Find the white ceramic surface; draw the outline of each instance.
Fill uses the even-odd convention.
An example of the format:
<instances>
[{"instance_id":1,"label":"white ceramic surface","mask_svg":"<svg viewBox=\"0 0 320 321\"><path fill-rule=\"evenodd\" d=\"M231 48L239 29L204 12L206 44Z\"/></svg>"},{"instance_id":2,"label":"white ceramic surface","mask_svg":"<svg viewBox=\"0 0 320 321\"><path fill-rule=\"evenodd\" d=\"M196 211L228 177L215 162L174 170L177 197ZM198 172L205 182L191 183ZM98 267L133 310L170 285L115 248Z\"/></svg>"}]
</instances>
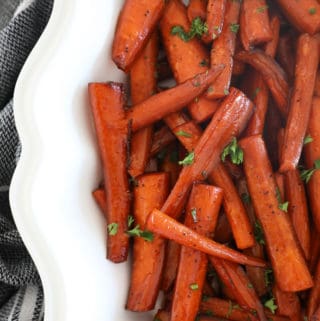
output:
<instances>
[{"instance_id":1,"label":"white ceramic surface","mask_svg":"<svg viewBox=\"0 0 320 321\"><path fill-rule=\"evenodd\" d=\"M53 13L47 27L26 63L17 83L14 99L14 103L16 123L22 143L22 155L13 179L10 194L10 201L17 226L37 266L44 285L45 297L45 321L106 321L151 320L150 315L130 313L124 310L128 283L128 264L112 264L105 259L105 223L91 195L92 190L96 187L101 179L101 173L87 95L87 83L91 81L124 80L124 74L116 69L111 61L110 50L116 19L123 0L55 0Z\"/></svg>"}]
</instances>

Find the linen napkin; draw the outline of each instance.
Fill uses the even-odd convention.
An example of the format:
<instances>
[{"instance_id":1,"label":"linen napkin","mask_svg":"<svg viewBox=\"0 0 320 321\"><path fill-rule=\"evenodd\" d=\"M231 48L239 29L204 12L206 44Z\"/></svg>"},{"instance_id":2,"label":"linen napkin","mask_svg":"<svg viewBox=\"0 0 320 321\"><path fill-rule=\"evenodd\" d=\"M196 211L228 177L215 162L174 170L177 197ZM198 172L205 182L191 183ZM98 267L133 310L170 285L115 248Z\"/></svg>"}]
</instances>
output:
<instances>
[{"instance_id":1,"label":"linen napkin","mask_svg":"<svg viewBox=\"0 0 320 321\"><path fill-rule=\"evenodd\" d=\"M16 80L25 61L46 25L51 12L53 0L0 0L0 321L37 321L43 319L43 293L39 276L35 267L19 235L11 215L8 197L10 183L20 152L19 139L15 128L13 110L13 102L12 97Z\"/></svg>"}]
</instances>

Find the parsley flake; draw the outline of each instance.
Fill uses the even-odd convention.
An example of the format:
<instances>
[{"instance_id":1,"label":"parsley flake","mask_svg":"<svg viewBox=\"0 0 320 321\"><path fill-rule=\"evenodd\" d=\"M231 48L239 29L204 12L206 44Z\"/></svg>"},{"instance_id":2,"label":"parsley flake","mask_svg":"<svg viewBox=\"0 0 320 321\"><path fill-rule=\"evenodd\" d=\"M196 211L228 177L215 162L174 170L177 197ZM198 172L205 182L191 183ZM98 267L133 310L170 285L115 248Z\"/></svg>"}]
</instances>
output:
<instances>
[{"instance_id":1,"label":"parsley flake","mask_svg":"<svg viewBox=\"0 0 320 321\"><path fill-rule=\"evenodd\" d=\"M192 208L190 212L193 220L195 224L196 223L198 222L197 215L197 209L196 208Z\"/></svg>"},{"instance_id":2,"label":"parsley flake","mask_svg":"<svg viewBox=\"0 0 320 321\"><path fill-rule=\"evenodd\" d=\"M204 59L198 64L202 67L206 67L209 66L209 62L205 59Z\"/></svg>"},{"instance_id":3,"label":"parsley flake","mask_svg":"<svg viewBox=\"0 0 320 321\"><path fill-rule=\"evenodd\" d=\"M234 309L238 309L241 307L237 304L233 304L232 301L229 301L229 306L227 314L226 313L226 318L229 318L231 315Z\"/></svg>"},{"instance_id":4,"label":"parsley flake","mask_svg":"<svg viewBox=\"0 0 320 321\"><path fill-rule=\"evenodd\" d=\"M276 309L278 308L274 301L275 301L275 298L273 297L271 298L264 303L264 306L270 310L272 314L275 314Z\"/></svg>"},{"instance_id":5,"label":"parsley flake","mask_svg":"<svg viewBox=\"0 0 320 321\"><path fill-rule=\"evenodd\" d=\"M191 284L190 284L189 288L194 291L194 290L198 290L199 289L199 285L197 283L193 283Z\"/></svg>"},{"instance_id":6,"label":"parsley flake","mask_svg":"<svg viewBox=\"0 0 320 321\"><path fill-rule=\"evenodd\" d=\"M316 12L316 8L315 7L311 7L312 8L309 8L308 12L310 13L308 14L314 15Z\"/></svg>"},{"instance_id":7,"label":"parsley flake","mask_svg":"<svg viewBox=\"0 0 320 321\"><path fill-rule=\"evenodd\" d=\"M183 160L178 162L179 165L181 165L185 166L193 164L194 160L194 153L193 151L189 153Z\"/></svg>"},{"instance_id":8,"label":"parsley flake","mask_svg":"<svg viewBox=\"0 0 320 321\"><path fill-rule=\"evenodd\" d=\"M255 239L257 242L258 243L262 245L265 245L264 233L261 225L260 222L256 221L254 225L254 235Z\"/></svg>"},{"instance_id":9,"label":"parsley flake","mask_svg":"<svg viewBox=\"0 0 320 321\"><path fill-rule=\"evenodd\" d=\"M267 287L271 285L272 285L274 277L273 276L273 270L269 268L270 269L266 269L264 273L264 278L265 284Z\"/></svg>"},{"instance_id":10,"label":"parsley flake","mask_svg":"<svg viewBox=\"0 0 320 321\"><path fill-rule=\"evenodd\" d=\"M128 227L132 227L130 226L134 223L134 219L133 216L129 215L128 218Z\"/></svg>"},{"instance_id":11,"label":"parsley flake","mask_svg":"<svg viewBox=\"0 0 320 321\"><path fill-rule=\"evenodd\" d=\"M206 23L199 17L197 17L192 21L190 29L187 33L183 27L178 25L173 27L171 30L171 34L179 36L184 42L187 42L194 38L195 36L200 37L208 32L208 27Z\"/></svg>"},{"instance_id":12,"label":"parsley flake","mask_svg":"<svg viewBox=\"0 0 320 321\"><path fill-rule=\"evenodd\" d=\"M139 224L132 228L132 229L127 231L127 234L131 236L135 236L143 238L145 240L150 242L153 241L154 236L152 232L148 231L144 231L140 229L140 225Z\"/></svg>"},{"instance_id":13,"label":"parsley flake","mask_svg":"<svg viewBox=\"0 0 320 321\"><path fill-rule=\"evenodd\" d=\"M118 231L118 223L113 222L113 223L108 224L107 226L108 234L112 236L116 235Z\"/></svg>"},{"instance_id":14,"label":"parsley flake","mask_svg":"<svg viewBox=\"0 0 320 321\"><path fill-rule=\"evenodd\" d=\"M314 166L312 168L308 169L300 168L300 175L301 179L307 183L308 183L314 173L317 169L320 169L320 159L314 161Z\"/></svg>"},{"instance_id":15,"label":"parsley flake","mask_svg":"<svg viewBox=\"0 0 320 321\"><path fill-rule=\"evenodd\" d=\"M226 158L229 155L233 164L239 165L243 163L243 150L239 147L237 143L237 139L234 137L229 145L226 146L223 151L221 155L221 159L224 163Z\"/></svg>"},{"instance_id":16,"label":"parsley flake","mask_svg":"<svg viewBox=\"0 0 320 321\"><path fill-rule=\"evenodd\" d=\"M256 9L258 10L255 10L259 13L261 13L265 12L266 9L268 9L268 5L263 6Z\"/></svg>"},{"instance_id":17,"label":"parsley flake","mask_svg":"<svg viewBox=\"0 0 320 321\"><path fill-rule=\"evenodd\" d=\"M176 132L176 135L178 136L187 137L185 138L190 138L193 136L191 134L182 130L178 130L180 131Z\"/></svg>"},{"instance_id":18,"label":"parsley flake","mask_svg":"<svg viewBox=\"0 0 320 321\"><path fill-rule=\"evenodd\" d=\"M228 89L224 89L224 95L229 95L229 90Z\"/></svg>"},{"instance_id":19,"label":"parsley flake","mask_svg":"<svg viewBox=\"0 0 320 321\"><path fill-rule=\"evenodd\" d=\"M314 140L313 139L310 135L307 135L304 139L303 144L305 145L310 143Z\"/></svg>"},{"instance_id":20,"label":"parsley flake","mask_svg":"<svg viewBox=\"0 0 320 321\"><path fill-rule=\"evenodd\" d=\"M278 201L278 208L283 211L286 212L288 211L288 208L289 202L283 202L280 192L279 188L276 188L276 197Z\"/></svg>"},{"instance_id":21,"label":"parsley flake","mask_svg":"<svg viewBox=\"0 0 320 321\"><path fill-rule=\"evenodd\" d=\"M230 27L231 32L236 33L238 32L240 25L235 23L231 23L229 27Z\"/></svg>"},{"instance_id":22,"label":"parsley flake","mask_svg":"<svg viewBox=\"0 0 320 321\"><path fill-rule=\"evenodd\" d=\"M261 89L258 87L254 90L254 93L252 95L252 100L256 98L258 93L259 93Z\"/></svg>"}]
</instances>

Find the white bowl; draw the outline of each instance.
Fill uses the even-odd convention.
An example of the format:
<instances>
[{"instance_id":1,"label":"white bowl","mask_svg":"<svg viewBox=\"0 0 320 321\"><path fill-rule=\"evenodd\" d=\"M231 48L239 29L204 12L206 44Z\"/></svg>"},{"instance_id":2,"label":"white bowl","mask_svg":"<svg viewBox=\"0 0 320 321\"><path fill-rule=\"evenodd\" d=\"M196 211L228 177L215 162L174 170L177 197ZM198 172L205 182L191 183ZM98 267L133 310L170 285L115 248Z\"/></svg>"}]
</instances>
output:
<instances>
[{"instance_id":1,"label":"white bowl","mask_svg":"<svg viewBox=\"0 0 320 321\"><path fill-rule=\"evenodd\" d=\"M117 0L55 0L53 12L48 25L25 65L17 83L14 98L14 109L17 128L22 142L22 154L13 178L10 193L10 200L15 221L23 239L35 262L43 282L45 297L45 321L98 321L151 320L150 314L131 313L124 310L129 278L129 263L113 264L105 259L106 224L90 193L98 186L102 177L95 136L88 102L87 83L93 81L124 81L125 75L115 67L111 60L111 46L116 20L123 1Z\"/></svg>"}]
</instances>

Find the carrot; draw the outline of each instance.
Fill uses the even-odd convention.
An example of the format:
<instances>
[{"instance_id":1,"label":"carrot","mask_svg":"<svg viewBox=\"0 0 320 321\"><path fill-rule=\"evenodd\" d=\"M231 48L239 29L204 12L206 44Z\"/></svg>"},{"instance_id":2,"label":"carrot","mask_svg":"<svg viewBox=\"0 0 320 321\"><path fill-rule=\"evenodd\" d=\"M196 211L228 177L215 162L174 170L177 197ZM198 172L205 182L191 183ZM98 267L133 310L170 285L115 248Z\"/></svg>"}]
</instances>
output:
<instances>
[{"instance_id":1,"label":"carrot","mask_svg":"<svg viewBox=\"0 0 320 321\"><path fill-rule=\"evenodd\" d=\"M177 180L181 170L181 166L178 164L177 159L177 150L178 148L177 143L170 144L166 149L166 154L161 164L161 171L169 173L170 179L170 187L174 186L174 185Z\"/></svg>"},{"instance_id":2,"label":"carrot","mask_svg":"<svg viewBox=\"0 0 320 321\"><path fill-rule=\"evenodd\" d=\"M154 156L166 146L175 141L175 137L172 133L167 126L164 126L159 129L160 130L155 131L154 135L153 136L152 144L150 152L150 156Z\"/></svg>"},{"instance_id":3,"label":"carrot","mask_svg":"<svg viewBox=\"0 0 320 321\"><path fill-rule=\"evenodd\" d=\"M213 43L211 51L211 65L224 64L225 68L219 76L217 80L210 91L208 90L206 94L206 98L215 99L223 97L229 93L229 90L232 73L233 65L233 56L235 51L236 39L236 35L239 27L238 22L239 15L240 9L240 2L236 1L229 1L222 1L220 2L226 2L226 8L224 18L224 23L223 28L221 34ZM219 3L220 1L212 1L213 2Z\"/></svg>"},{"instance_id":4,"label":"carrot","mask_svg":"<svg viewBox=\"0 0 320 321\"><path fill-rule=\"evenodd\" d=\"M130 71L130 88L132 104L134 105L139 103L146 99L155 93L156 89L156 80L155 76L156 72L156 64L158 52L158 36L155 32L151 37L139 56L134 62ZM143 174L145 168L148 161L152 140L152 134L153 130L151 126L138 131L131 137L130 154L130 164L128 170L129 173L133 178Z\"/></svg>"},{"instance_id":5,"label":"carrot","mask_svg":"<svg viewBox=\"0 0 320 321\"><path fill-rule=\"evenodd\" d=\"M295 53L295 44L296 40L294 35L290 32L289 32L280 36L277 51L277 60L283 69L284 69L290 80L290 81L294 78L295 58L294 51Z\"/></svg>"},{"instance_id":6,"label":"carrot","mask_svg":"<svg viewBox=\"0 0 320 321\"><path fill-rule=\"evenodd\" d=\"M106 217L107 214L107 206L104 188L97 188L92 194L95 200L102 212Z\"/></svg>"},{"instance_id":7,"label":"carrot","mask_svg":"<svg viewBox=\"0 0 320 321\"><path fill-rule=\"evenodd\" d=\"M147 311L153 309L159 292L159 282L162 269L162 262L158 260L165 256L160 252L163 250L163 241L158 235L154 235L153 240L146 240L140 237L134 238L133 255L133 261L130 286L127 300L126 309L133 311ZM169 189L169 176L165 173L153 173L140 176L136 179L137 183L134 189L134 200L133 209L135 224L143 230L145 226L146 217L151 210L155 207L160 207L164 201Z\"/></svg>"},{"instance_id":8,"label":"carrot","mask_svg":"<svg viewBox=\"0 0 320 321\"><path fill-rule=\"evenodd\" d=\"M206 13L207 5L207 0L190 0L187 10L187 15L190 22L192 22L195 18L199 17L203 20L206 20L207 11Z\"/></svg>"},{"instance_id":9,"label":"carrot","mask_svg":"<svg viewBox=\"0 0 320 321\"><path fill-rule=\"evenodd\" d=\"M313 226L311 226L311 245L312 243L311 250L309 264L309 269L312 275L314 275L318 261L320 254L320 239L319 234L315 227Z\"/></svg>"},{"instance_id":10,"label":"carrot","mask_svg":"<svg viewBox=\"0 0 320 321\"><path fill-rule=\"evenodd\" d=\"M265 0L243 0L241 8L240 21L240 33L242 44L245 50L249 50L255 45L267 42L272 40L272 32L269 19L268 11L268 7Z\"/></svg>"},{"instance_id":11,"label":"carrot","mask_svg":"<svg viewBox=\"0 0 320 321\"><path fill-rule=\"evenodd\" d=\"M187 10L183 4L176 0L171 0L167 5L162 19L160 25L160 29L166 53L176 81L181 83L201 72L208 70L209 62L209 54L205 47L201 44L200 40L194 38L188 41L184 41L177 35L173 35L172 32L173 28L179 26L185 30L189 30L190 26L187 15ZM211 101L203 97L199 97L189 104L188 109L191 116L194 119L198 122L201 122L209 118L217 109L217 103Z\"/></svg>"},{"instance_id":12,"label":"carrot","mask_svg":"<svg viewBox=\"0 0 320 321\"><path fill-rule=\"evenodd\" d=\"M319 110L320 106L320 97L315 96L312 101L311 112L309 120L308 131L308 135L313 140L304 146L304 151L305 161L307 169L312 170L312 168L316 168L315 165L320 158L320 130L318 121L320 116ZM317 230L320 231L320 201L318 195L318 188L320 180L320 174L319 170L314 170L311 176L310 180L307 181L307 185L308 195L313 221Z\"/></svg>"},{"instance_id":13,"label":"carrot","mask_svg":"<svg viewBox=\"0 0 320 321\"><path fill-rule=\"evenodd\" d=\"M130 208L129 188L126 170L127 158L127 146L128 132L124 109L124 94L122 85L118 83L109 82L111 83L90 83L88 88L90 101L95 125L99 148L102 160L105 185L105 191L107 200L106 209L106 214L108 226L107 243L107 258L113 262L118 263L126 260L128 252L129 240L126 233L127 227L127 220Z\"/></svg>"},{"instance_id":14,"label":"carrot","mask_svg":"<svg viewBox=\"0 0 320 321\"><path fill-rule=\"evenodd\" d=\"M230 301L218 298L207 298L201 302L200 308L200 312L203 313L213 315L219 317L224 317L230 320L239 321L254 321L258 320L254 314L247 310L241 307L235 302Z\"/></svg>"},{"instance_id":15,"label":"carrot","mask_svg":"<svg viewBox=\"0 0 320 321\"><path fill-rule=\"evenodd\" d=\"M207 269L208 260L206 254L188 247L182 246L177 277L175 285L171 313L171 321L194 321L197 314L200 302ZM199 184L195 184L192 189L186 209L185 225L200 234L209 237L212 233L216 225L218 215L222 200L223 194L221 189L209 185Z\"/></svg>"},{"instance_id":16,"label":"carrot","mask_svg":"<svg viewBox=\"0 0 320 321\"><path fill-rule=\"evenodd\" d=\"M145 171L143 172L148 173L157 172L158 170L158 162L156 158L150 158L147 164L146 163Z\"/></svg>"},{"instance_id":17,"label":"carrot","mask_svg":"<svg viewBox=\"0 0 320 321\"><path fill-rule=\"evenodd\" d=\"M164 118L164 120L168 127L173 131L179 126L184 124L189 121L189 117L183 112L176 112L171 114L170 114Z\"/></svg>"},{"instance_id":18,"label":"carrot","mask_svg":"<svg viewBox=\"0 0 320 321\"><path fill-rule=\"evenodd\" d=\"M208 29L207 33L203 35L202 39L207 43L209 43L213 40L217 38L221 34L224 23L224 17L226 5L227 0L208 0L207 7L207 14L206 21Z\"/></svg>"},{"instance_id":19,"label":"carrot","mask_svg":"<svg viewBox=\"0 0 320 321\"><path fill-rule=\"evenodd\" d=\"M320 321L320 305L315 312L310 318L310 321Z\"/></svg>"},{"instance_id":20,"label":"carrot","mask_svg":"<svg viewBox=\"0 0 320 321\"><path fill-rule=\"evenodd\" d=\"M167 59L163 58L158 61L156 66L157 68L157 77L158 81L161 81L169 79L173 77L173 75Z\"/></svg>"},{"instance_id":21,"label":"carrot","mask_svg":"<svg viewBox=\"0 0 320 321\"><path fill-rule=\"evenodd\" d=\"M291 321L301 321L302 318L301 313L301 308L300 301L298 295L294 292L284 292L276 285L275 285L272 290L273 295L274 295L277 307L277 312L281 315L289 317Z\"/></svg>"},{"instance_id":22,"label":"carrot","mask_svg":"<svg viewBox=\"0 0 320 321\"><path fill-rule=\"evenodd\" d=\"M250 89L250 93L249 96L253 101L256 107L255 111L247 127L245 135L248 136L258 134L262 134L264 126L265 119L268 103L269 91L261 75L254 71L250 73L248 81ZM280 23L279 18L275 16L271 20L270 24L273 36L273 39L265 45L265 53L270 56L274 58L279 38Z\"/></svg>"},{"instance_id":23,"label":"carrot","mask_svg":"<svg viewBox=\"0 0 320 321\"><path fill-rule=\"evenodd\" d=\"M281 67L277 63L274 59L269 56L262 51L257 49L247 52L244 51L240 52L236 55L236 59L249 64L259 72L266 83L282 115L285 116L287 113L287 99L289 92L289 87L286 75Z\"/></svg>"},{"instance_id":24,"label":"carrot","mask_svg":"<svg viewBox=\"0 0 320 321\"><path fill-rule=\"evenodd\" d=\"M311 242L310 244L311 236L309 222L309 218L307 202L305 190L304 185L302 181L298 170L294 170L286 172L285 177L285 198L289 203L288 209L288 213L291 219L293 226L302 249L305 257L308 261L310 258L310 250Z\"/></svg>"},{"instance_id":25,"label":"carrot","mask_svg":"<svg viewBox=\"0 0 320 321\"><path fill-rule=\"evenodd\" d=\"M207 127L197 144L194 150L188 157L194 160L189 161L189 165L183 167L178 180L161 210L174 217L178 217L183 207L192 183L195 180L204 180L203 174L210 173L218 162L222 150L231 140L231 138L236 136L241 132L252 113L253 106L249 99L239 90L232 88L229 95L225 99Z\"/></svg>"},{"instance_id":26,"label":"carrot","mask_svg":"<svg viewBox=\"0 0 320 321\"><path fill-rule=\"evenodd\" d=\"M309 272L300 249L295 238L292 226L286 213L280 209L276 191L276 185L264 142L259 134L244 139L240 141L240 145L244 152L244 169L251 197L255 211L263 229L266 241L266 245L271 262L275 275L276 281L282 291L297 291L309 288L313 283Z\"/></svg>"},{"instance_id":27,"label":"carrot","mask_svg":"<svg viewBox=\"0 0 320 321\"><path fill-rule=\"evenodd\" d=\"M308 301L307 302L307 315L309 319L315 312L320 303L320 262L318 258L314 277L314 287L311 289Z\"/></svg>"},{"instance_id":28,"label":"carrot","mask_svg":"<svg viewBox=\"0 0 320 321\"><path fill-rule=\"evenodd\" d=\"M297 45L297 51L295 75L294 87L290 102L290 107L287 122L285 129L284 142L282 146L280 170L282 172L295 169L299 161L303 145L303 140L305 136L311 110L312 98L315 82L316 73L319 61L319 54L317 48L318 44L316 39L306 34L304 34L299 37ZM304 87L304 91L300 89Z\"/></svg>"},{"instance_id":29,"label":"carrot","mask_svg":"<svg viewBox=\"0 0 320 321\"><path fill-rule=\"evenodd\" d=\"M320 30L320 4L315 0L294 1L288 0L276 0L282 11L286 17L291 23L291 24L301 32L305 32L310 34L314 34Z\"/></svg>"},{"instance_id":30,"label":"carrot","mask_svg":"<svg viewBox=\"0 0 320 321\"><path fill-rule=\"evenodd\" d=\"M132 132L136 131L147 126L169 114L180 110L187 104L202 93L216 78L224 67L220 65L212 68L208 71L198 75L171 89L166 90L155 95L134 106L127 112L127 116L131 124Z\"/></svg>"},{"instance_id":31,"label":"carrot","mask_svg":"<svg viewBox=\"0 0 320 321\"><path fill-rule=\"evenodd\" d=\"M154 320L165 321L170 321L170 315L168 311L164 310L158 310L154 318Z\"/></svg>"},{"instance_id":32,"label":"carrot","mask_svg":"<svg viewBox=\"0 0 320 321\"><path fill-rule=\"evenodd\" d=\"M222 243L226 243L231 242L232 238L232 231L226 215L225 212L222 212L219 217L218 220L217 226L215 230L214 236L214 240L217 242Z\"/></svg>"},{"instance_id":33,"label":"carrot","mask_svg":"<svg viewBox=\"0 0 320 321\"><path fill-rule=\"evenodd\" d=\"M236 59L234 59L233 62L233 66L232 75L235 76L239 76L241 75L245 72L246 68L246 64ZM240 53L243 49L241 42L240 37L236 37L235 56L239 51Z\"/></svg>"},{"instance_id":34,"label":"carrot","mask_svg":"<svg viewBox=\"0 0 320 321\"><path fill-rule=\"evenodd\" d=\"M165 259L161 283L161 289L165 292L169 292L176 278L179 262L180 253L181 249L181 245L173 241L169 240L166 245L165 254Z\"/></svg>"},{"instance_id":35,"label":"carrot","mask_svg":"<svg viewBox=\"0 0 320 321\"><path fill-rule=\"evenodd\" d=\"M265 262L259 259L249 257L216 242L198 233L183 225L164 213L156 209L154 209L149 215L146 222L146 229L158 234L165 238L173 240L180 244L222 259L228 260L236 263L263 267L265 266Z\"/></svg>"},{"instance_id":36,"label":"carrot","mask_svg":"<svg viewBox=\"0 0 320 321\"><path fill-rule=\"evenodd\" d=\"M160 19L164 9L165 5L163 0L148 1L126 0L119 16L114 37L112 51L112 59L118 67L126 72L129 71L133 63L141 52Z\"/></svg>"},{"instance_id":37,"label":"carrot","mask_svg":"<svg viewBox=\"0 0 320 321\"><path fill-rule=\"evenodd\" d=\"M318 69L316 77L314 92L315 97L316 96L320 96L320 69ZM320 44L320 41L319 42Z\"/></svg>"}]
</instances>

